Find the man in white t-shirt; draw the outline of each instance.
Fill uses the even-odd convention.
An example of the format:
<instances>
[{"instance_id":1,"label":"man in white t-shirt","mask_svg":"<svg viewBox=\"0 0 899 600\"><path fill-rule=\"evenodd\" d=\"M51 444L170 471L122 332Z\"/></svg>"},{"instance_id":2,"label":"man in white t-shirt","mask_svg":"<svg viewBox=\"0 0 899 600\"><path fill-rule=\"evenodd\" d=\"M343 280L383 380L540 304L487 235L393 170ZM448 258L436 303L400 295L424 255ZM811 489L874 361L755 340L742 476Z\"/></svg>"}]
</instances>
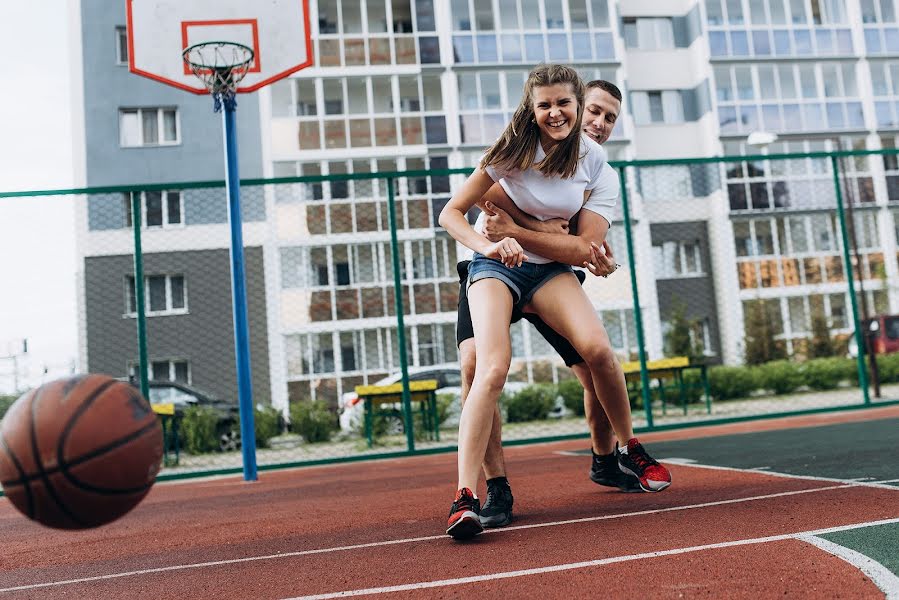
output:
<instances>
[{"instance_id":1,"label":"man in white t-shirt","mask_svg":"<svg viewBox=\"0 0 899 600\"><path fill-rule=\"evenodd\" d=\"M559 262L586 267L595 275L606 277L617 268L611 248L606 242L602 247L585 243L585 239L604 239L611 221L611 214L620 194L618 173L606 164L600 173L598 184L581 210L571 223L562 219L538 220L519 209L498 184L494 185L479 205L483 209L475 228L491 238L514 237L527 252ZM530 321L559 354L584 386L584 402L586 418L591 432L593 459L589 477L596 483L629 492L642 491L636 478L622 472L618 466L615 438L611 426L599 401L589 369L570 343L535 315L515 311L512 322L525 318ZM501 417L497 406L483 466L489 493L480 514L484 527L500 527L511 523L513 499L507 478L501 442ZM622 95L619 89L609 82L598 80L587 84L583 122L584 131L595 143L604 143L610 136L620 111ZM468 274L468 261L459 262L460 294L457 336L462 369L462 398L464 402L474 376L476 360L473 333L465 286ZM574 270L582 284L586 275L584 271ZM539 198L539 190L529 189L528 193Z\"/></svg>"}]
</instances>

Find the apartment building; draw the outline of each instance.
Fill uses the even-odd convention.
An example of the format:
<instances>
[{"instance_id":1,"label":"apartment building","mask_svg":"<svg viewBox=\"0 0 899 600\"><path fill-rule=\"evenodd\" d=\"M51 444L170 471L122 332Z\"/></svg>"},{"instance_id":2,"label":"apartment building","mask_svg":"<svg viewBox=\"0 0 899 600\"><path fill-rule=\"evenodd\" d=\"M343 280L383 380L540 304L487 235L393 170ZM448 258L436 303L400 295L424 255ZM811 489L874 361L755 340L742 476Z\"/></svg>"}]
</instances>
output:
<instances>
[{"instance_id":1,"label":"apartment building","mask_svg":"<svg viewBox=\"0 0 899 600\"><path fill-rule=\"evenodd\" d=\"M473 166L516 108L529 67L543 61L571 63L585 78L613 80L626 94L621 118L607 149L612 160L679 158L896 146L899 31L894 0L634 0L321 0L310 3L315 65L240 101L241 176L332 175L338 180L244 189L254 384L256 395L277 405L318 397L335 403L341 394L399 369L386 179L343 178L371 173ZM695 325L695 340L712 361L741 362L746 303L762 301L775 321L778 337L790 352L801 352L812 314L823 310L837 332L849 332L848 305L835 228L832 174L825 158L782 162L702 163L628 169L628 187L638 288L647 351L652 358L665 354L665 333L680 305ZM164 183L222 178L220 135L207 98L196 98L131 75L120 66L124 17L117 4L82 3L82 32L87 182L92 185L140 181ZM144 197L150 295L150 351L154 376L185 379L234 398L224 200L209 190L175 188ZM412 367L456 363L455 316L458 280L455 265L466 253L436 225L437 215L461 177L399 177L395 190L407 353ZM91 370L124 370L134 363L133 298L129 297L130 222L124 198L112 193L91 199L84 214L81 249L85 257L84 350ZM897 281L895 203L899 198L898 162L877 157L842 161L851 174L849 187L867 300L875 311L899 310L899 298L886 282ZM585 286L621 356L632 357L638 348L629 271L624 269L608 280L589 279ZM560 365L540 336L525 322L513 325L513 378L538 382L558 378ZM619 263L628 264L621 213L609 234ZM749 133L777 133L777 141L761 147L747 144Z\"/></svg>"}]
</instances>

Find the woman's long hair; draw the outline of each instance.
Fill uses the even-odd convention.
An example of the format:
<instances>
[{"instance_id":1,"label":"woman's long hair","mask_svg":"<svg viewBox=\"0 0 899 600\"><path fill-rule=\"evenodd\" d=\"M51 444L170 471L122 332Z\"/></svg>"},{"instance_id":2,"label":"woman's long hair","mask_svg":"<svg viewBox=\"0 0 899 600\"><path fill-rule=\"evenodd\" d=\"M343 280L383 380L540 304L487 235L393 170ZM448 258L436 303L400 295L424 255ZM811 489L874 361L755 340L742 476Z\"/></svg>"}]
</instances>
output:
<instances>
[{"instance_id":1,"label":"woman's long hair","mask_svg":"<svg viewBox=\"0 0 899 600\"><path fill-rule=\"evenodd\" d=\"M558 175L567 179L575 174L580 156L580 145L585 88L583 81L574 69L563 65L549 64L538 66L530 72L524 87L523 96L511 120L500 137L487 151L482 162L482 166L493 166L502 170L527 170L533 166L545 176ZM540 141L540 129L533 110L533 89L552 85L569 84L577 101L577 116L569 135L551 148L544 159L535 165L534 161L537 145Z\"/></svg>"}]
</instances>

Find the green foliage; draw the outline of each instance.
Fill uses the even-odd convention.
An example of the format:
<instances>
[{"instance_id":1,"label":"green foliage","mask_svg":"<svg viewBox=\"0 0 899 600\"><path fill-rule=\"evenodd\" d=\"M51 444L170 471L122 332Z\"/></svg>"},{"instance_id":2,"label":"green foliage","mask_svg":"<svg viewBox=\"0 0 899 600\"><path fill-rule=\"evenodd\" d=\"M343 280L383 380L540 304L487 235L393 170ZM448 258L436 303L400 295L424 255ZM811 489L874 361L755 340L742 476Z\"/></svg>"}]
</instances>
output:
<instances>
[{"instance_id":1,"label":"green foliage","mask_svg":"<svg viewBox=\"0 0 899 600\"><path fill-rule=\"evenodd\" d=\"M836 389L842 381L852 379L852 372L855 368L854 360L842 358L818 358L806 362L803 366L803 371L805 383L810 389L819 391Z\"/></svg>"},{"instance_id":2,"label":"green foliage","mask_svg":"<svg viewBox=\"0 0 899 600\"><path fill-rule=\"evenodd\" d=\"M822 310L819 309L814 312L811 323L812 335L808 348L808 354L809 358L816 358L831 357L836 355L836 345L831 335L830 329L828 325L827 319Z\"/></svg>"},{"instance_id":3,"label":"green foliage","mask_svg":"<svg viewBox=\"0 0 899 600\"><path fill-rule=\"evenodd\" d=\"M270 406L266 406L261 408L257 407L254 412L254 426L257 448L267 448L271 439L281 433L280 429L281 415L280 411Z\"/></svg>"},{"instance_id":4,"label":"green foliage","mask_svg":"<svg viewBox=\"0 0 899 600\"><path fill-rule=\"evenodd\" d=\"M805 383L804 378L799 364L789 361L781 360L767 363L758 367L758 383L761 388L772 391L777 395L789 394L795 391Z\"/></svg>"},{"instance_id":5,"label":"green foliage","mask_svg":"<svg viewBox=\"0 0 899 600\"><path fill-rule=\"evenodd\" d=\"M438 423L442 424L446 421L450 414L450 409L456 400L456 396L453 394L437 394L436 399Z\"/></svg>"},{"instance_id":6,"label":"green foliage","mask_svg":"<svg viewBox=\"0 0 899 600\"><path fill-rule=\"evenodd\" d=\"M583 398L584 394L584 389L580 382L577 378L572 378L564 380L558 384L557 389L558 393L562 398L565 406L572 411L578 416L585 416L585 411Z\"/></svg>"},{"instance_id":7,"label":"green foliage","mask_svg":"<svg viewBox=\"0 0 899 600\"><path fill-rule=\"evenodd\" d=\"M180 431L183 441L184 449L191 454L202 454L212 452L219 449L219 441L217 435L217 426L219 417L215 410L209 407L199 406L189 406L184 411L180 426Z\"/></svg>"},{"instance_id":8,"label":"green foliage","mask_svg":"<svg viewBox=\"0 0 899 600\"><path fill-rule=\"evenodd\" d=\"M880 354L876 356L878 368L878 372L881 383L894 383L899 382L899 353L891 354ZM853 366L855 364L853 360Z\"/></svg>"},{"instance_id":9,"label":"green foliage","mask_svg":"<svg viewBox=\"0 0 899 600\"><path fill-rule=\"evenodd\" d=\"M667 356L683 356L692 357L698 355L693 345L690 334L696 322L686 317L687 306L677 297L669 322L671 327L665 336L665 351Z\"/></svg>"},{"instance_id":10,"label":"green foliage","mask_svg":"<svg viewBox=\"0 0 899 600\"><path fill-rule=\"evenodd\" d=\"M336 417L330 410L326 402L320 401L303 401L290 405L291 431L300 434L307 443L316 443L329 441L332 434L337 428Z\"/></svg>"},{"instance_id":11,"label":"green foliage","mask_svg":"<svg viewBox=\"0 0 899 600\"><path fill-rule=\"evenodd\" d=\"M708 374L711 396L717 400L724 400L748 397L752 391L758 387L757 377L754 369L744 367L718 366L709 369Z\"/></svg>"},{"instance_id":12,"label":"green foliage","mask_svg":"<svg viewBox=\"0 0 899 600\"><path fill-rule=\"evenodd\" d=\"M699 370L690 370L683 373L683 393L687 404L699 402L703 399L704 389L701 378L701 374ZM680 386L673 380L665 380L664 396L666 404L672 404L680 406L682 402Z\"/></svg>"},{"instance_id":13,"label":"green foliage","mask_svg":"<svg viewBox=\"0 0 899 600\"><path fill-rule=\"evenodd\" d=\"M504 398L508 423L531 421L546 419L555 402L555 386L548 384L536 384L524 388L515 394Z\"/></svg>"},{"instance_id":14,"label":"green foliage","mask_svg":"<svg viewBox=\"0 0 899 600\"><path fill-rule=\"evenodd\" d=\"M0 420L4 416L6 412L13 403L17 398L16 396L0 395Z\"/></svg>"},{"instance_id":15,"label":"green foliage","mask_svg":"<svg viewBox=\"0 0 899 600\"><path fill-rule=\"evenodd\" d=\"M758 365L785 358L785 352L784 345L775 341L774 316L771 312L771 308L767 306L763 300L756 300L746 303L746 313L744 321L745 343L745 362L749 365Z\"/></svg>"}]
</instances>

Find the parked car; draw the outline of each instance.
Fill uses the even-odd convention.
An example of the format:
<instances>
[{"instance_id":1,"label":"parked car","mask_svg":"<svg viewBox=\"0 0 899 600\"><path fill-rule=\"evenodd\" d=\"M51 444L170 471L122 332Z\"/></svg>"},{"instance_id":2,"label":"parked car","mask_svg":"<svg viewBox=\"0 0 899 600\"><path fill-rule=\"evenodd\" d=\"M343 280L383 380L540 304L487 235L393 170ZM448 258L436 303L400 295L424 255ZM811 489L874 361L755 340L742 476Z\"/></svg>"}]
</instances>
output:
<instances>
[{"instance_id":1,"label":"parked car","mask_svg":"<svg viewBox=\"0 0 899 600\"><path fill-rule=\"evenodd\" d=\"M899 315L880 315L861 321L861 329L870 341L870 347L875 354L883 354L899 352ZM850 356L854 358L858 356L857 338L853 335L849 337L848 349Z\"/></svg>"},{"instance_id":2,"label":"parked car","mask_svg":"<svg viewBox=\"0 0 899 600\"><path fill-rule=\"evenodd\" d=\"M148 382L149 388L149 401L153 404L173 404L177 415L183 414L184 410L190 406L200 406L212 409L218 417L216 430L219 451L232 451L240 449L241 443L239 423L239 409L236 403L232 403L215 397L208 393L182 383L172 381L152 380ZM130 380L131 385L140 386L136 381Z\"/></svg>"},{"instance_id":3,"label":"parked car","mask_svg":"<svg viewBox=\"0 0 899 600\"><path fill-rule=\"evenodd\" d=\"M458 366L438 366L412 368L408 369L410 381L437 380L437 395L450 395L454 397L448 409L448 414L442 425L451 427L458 425L459 417L461 413L461 374ZM362 426L364 415L364 403L353 390L343 394L339 419L341 430L347 432L358 431ZM372 384L382 386L390 385L402 382L402 373L398 372L383 378ZM519 382L507 382L504 388L505 393L515 393L528 384ZM398 433L402 431L402 424L401 420L389 427L389 433ZM397 414L401 414L401 406L396 405Z\"/></svg>"}]
</instances>

